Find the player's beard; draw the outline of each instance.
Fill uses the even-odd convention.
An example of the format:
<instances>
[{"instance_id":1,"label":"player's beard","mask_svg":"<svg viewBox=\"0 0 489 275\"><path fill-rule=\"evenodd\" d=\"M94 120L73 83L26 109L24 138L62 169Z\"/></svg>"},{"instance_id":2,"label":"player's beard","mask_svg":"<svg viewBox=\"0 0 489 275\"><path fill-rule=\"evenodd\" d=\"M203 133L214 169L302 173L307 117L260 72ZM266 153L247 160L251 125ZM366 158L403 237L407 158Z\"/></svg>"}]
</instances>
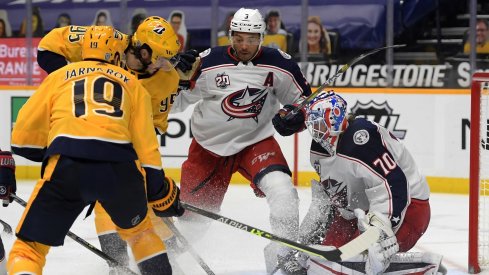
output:
<instances>
[{"instance_id":1,"label":"player's beard","mask_svg":"<svg viewBox=\"0 0 489 275\"><path fill-rule=\"evenodd\" d=\"M259 48L258 47L255 51L245 50L235 50L235 53L234 53L239 60L243 62L247 62L251 60L256 54L258 52Z\"/></svg>"}]
</instances>

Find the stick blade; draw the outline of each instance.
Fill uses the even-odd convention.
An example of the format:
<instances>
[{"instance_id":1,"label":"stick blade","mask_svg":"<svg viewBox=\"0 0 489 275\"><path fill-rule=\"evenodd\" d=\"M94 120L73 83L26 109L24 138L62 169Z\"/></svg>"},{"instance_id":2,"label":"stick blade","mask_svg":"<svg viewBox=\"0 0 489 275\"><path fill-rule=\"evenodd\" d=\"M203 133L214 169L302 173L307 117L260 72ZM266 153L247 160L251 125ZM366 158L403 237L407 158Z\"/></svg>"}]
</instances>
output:
<instances>
[{"instance_id":1,"label":"stick blade","mask_svg":"<svg viewBox=\"0 0 489 275\"><path fill-rule=\"evenodd\" d=\"M370 227L370 228L348 243L339 248L341 252L341 260L344 261L349 259L360 254L367 249L371 245L376 242L377 242L380 237L380 230L375 227Z\"/></svg>"}]
</instances>

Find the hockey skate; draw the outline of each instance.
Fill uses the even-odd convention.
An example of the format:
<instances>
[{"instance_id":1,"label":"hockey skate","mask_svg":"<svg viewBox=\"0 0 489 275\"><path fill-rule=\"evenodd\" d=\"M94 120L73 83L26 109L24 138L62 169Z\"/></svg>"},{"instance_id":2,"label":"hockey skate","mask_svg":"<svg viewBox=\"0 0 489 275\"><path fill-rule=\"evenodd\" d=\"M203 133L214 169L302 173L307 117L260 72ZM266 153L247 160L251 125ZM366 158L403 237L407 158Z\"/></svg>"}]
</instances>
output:
<instances>
[{"instance_id":1,"label":"hockey skate","mask_svg":"<svg viewBox=\"0 0 489 275\"><path fill-rule=\"evenodd\" d=\"M164 241L166 247L169 260L173 270L173 275L183 275L185 274L178 263L177 259L181 254L185 252L185 248L183 246L177 239L175 235L171 236L171 237Z\"/></svg>"},{"instance_id":2,"label":"hockey skate","mask_svg":"<svg viewBox=\"0 0 489 275\"><path fill-rule=\"evenodd\" d=\"M169 254L171 254L176 257L177 256L185 252L185 248L183 246L177 239L175 235L172 236L166 240L164 240L164 242Z\"/></svg>"},{"instance_id":3,"label":"hockey skate","mask_svg":"<svg viewBox=\"0 0 489 275\"><path fill-rule=\"evenodd\" d=\"M285 256L277 255L278 260L278 264L277 268L282 271L283 274L288 275L306 275L307 273L307 269L300 265L294 254L289 254Z\"/></svg>"}]
</instances>

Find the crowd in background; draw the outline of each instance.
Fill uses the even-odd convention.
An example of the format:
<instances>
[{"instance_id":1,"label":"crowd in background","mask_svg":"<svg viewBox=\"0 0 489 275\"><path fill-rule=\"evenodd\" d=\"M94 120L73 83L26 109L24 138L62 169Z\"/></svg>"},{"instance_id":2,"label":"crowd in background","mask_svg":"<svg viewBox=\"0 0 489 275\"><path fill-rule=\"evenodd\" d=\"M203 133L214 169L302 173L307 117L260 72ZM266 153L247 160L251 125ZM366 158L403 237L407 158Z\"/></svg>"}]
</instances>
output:
<instances>
[{"instance_id":1,"label":"crowd in background","mask_svg":"<svg viewBox=\"0 0 489 275\"><path fill-rule=\"evenodd\" d=\"M265 19L267 28L263 44L265 46L277 48L292 55L297 56L301 44L300 40L294 39L294 35L287 30L278 10L270 10L266 15ZM338 46L338 33L334 34L335 40L330 39L330 33L323 25L319 16L310 16L308 19L307 38L308 52L313 59L316 58L324 60L329 60ZM180 10L174 10L168 15L167 19L177 32L182 46L180 50L183 51L192 47L191 40L185 24L185 13ZM12 31L7 14L6 10L0 10L0 38L15 37L25 37L26 31L26 19L23 20L19 31ZM34 7L32 14L32 37L42 37L53 28L44 25L42 17L40 7ZM218 32L217 41L218 45L229 45L229 40L228 36L230 21L233 17L234 11L227 14ZM88 23L92 25L104 25L113 26L110 12L104 8L96 12L92 22ZM135 9L131 17L129 30L134 33L139 24L149 15L146 9L145 8ZM58 15L54 28L61 27L73 24L78 25L87 25L88 22L72 22L69 12L64 12Z\"/></svg>"},{"instance_id":2,"label":"crowd in background","mask_svg":"<svg viewBox=\"0 0 489 275\"><path fill-rule=\"evenodd\" d=\"M327 29L318 15L310 15L307 21L307 57L309 62L321 62L332 63L337 62L340 50L341 40L340 33L333 29ZM264 11L266 26L266 33L264 37L263 46L278 48L297 59L301 58L299 53L303 45L301 40L300 30L292 28L288 29L283 21L279 10L269 10L268 12ZM72 22L70 14L66 12L58 14L55 26L46 26L43 22L42 14L39 7L32 7L32 37L42 37L53 28L69 25L113 25L110 12L106 9L101 9L96 12L92 22ZM166 18L177 32L182 46L180 52L192 48L202 51L211 44L198 47L192 43L192 38L185 24L185 13L180 10L172 10ZM476 51L478 55L489 54L489 22L485 19L478 19L476 30ZM0 10L0 38L17 37L25 37L26 31L26 19L24 18L18 30L12 30L6 10ZM230 11L225 17L217 33L217 45L229 45L228 31L230 21L233 17L235 11ZM143 8L138 8L133 11L127 30L134 32L139 24L150 14ZM466 55L470 52L469 33L468 28L463 37L463 41L459 47L458 53Z\"/></svg>"}]
</instances>

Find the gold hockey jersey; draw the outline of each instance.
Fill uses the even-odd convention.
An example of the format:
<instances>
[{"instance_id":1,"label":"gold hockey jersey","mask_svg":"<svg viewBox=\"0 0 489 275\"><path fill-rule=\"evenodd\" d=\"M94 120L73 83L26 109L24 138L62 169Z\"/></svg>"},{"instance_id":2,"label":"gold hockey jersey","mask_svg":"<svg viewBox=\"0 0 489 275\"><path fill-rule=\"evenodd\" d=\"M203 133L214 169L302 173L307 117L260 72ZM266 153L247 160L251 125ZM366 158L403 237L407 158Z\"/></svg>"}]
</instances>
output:
<instances>
[{"instance_id":1,"label":"gold hockey jersey","mask_svg":"<svg viewBox=\"0 0 489 275\"><path fill-rule=\"evenodd\" d=\"M161 170L161 160L156 137L154 133L151 115L151 103L148 93L137 79L124 69L110 64L97 61L82 61L69 64L49 75L20 110L12 134L12 148L15 153L35 161L41 161L51 155L61 154L73 157L105 161L127 161L139 159L142 166Z\"/></svg>"},{"instance_id":2,"label":"gold hockey jersey","mask_svg":"<svg viewBox=\"0 0 489 275\"><path fill-rule=\"evenodd\" d=\"M63 56L70 62L77 62L82 60L81 49L82 39L88 27L84 26L79 26L71 25L65 27L55 28L52 30L42 38L38 46L38 51L50 51L58 54Z\"/></svg>"},{"instance_id":3,"label":"gold hockey jersey","mask_svg":"<svg viewBox=\"0 0 489 275\"><path fill-rule=\"evenodd\" d=\"M178 74L175 69L168 71L159 70L153 74L142 74L133 72L137 77L149 93L151 98L151 104L153 112L153 121L154 127L160 135L165 133L168 127L167 121L169 112L177 93L179 78ZM78 62L82 60L81 54L82 50L81 45L82 40L87 28L86 26L78 26L72 25L51 30L40 42L38 49L41 51L45 50L53 52L63 56L70 62Z\"/></svg>"},{"instance_id":4,"label":"gold hockey jersey","mask_svg":"<svg viewBox=\"0 0 489 275\"><path fill-rule=\"evenodd\" d=\"M141 74L135 73L139 80L146 89L150 95L153 114L153 124L158 133L162 134L166 132L168 127L168 115L175 99L177 95L179 76L176 70L174 69L168 71L159 70L153 74Z\"/></svg>"}]
</instances>

